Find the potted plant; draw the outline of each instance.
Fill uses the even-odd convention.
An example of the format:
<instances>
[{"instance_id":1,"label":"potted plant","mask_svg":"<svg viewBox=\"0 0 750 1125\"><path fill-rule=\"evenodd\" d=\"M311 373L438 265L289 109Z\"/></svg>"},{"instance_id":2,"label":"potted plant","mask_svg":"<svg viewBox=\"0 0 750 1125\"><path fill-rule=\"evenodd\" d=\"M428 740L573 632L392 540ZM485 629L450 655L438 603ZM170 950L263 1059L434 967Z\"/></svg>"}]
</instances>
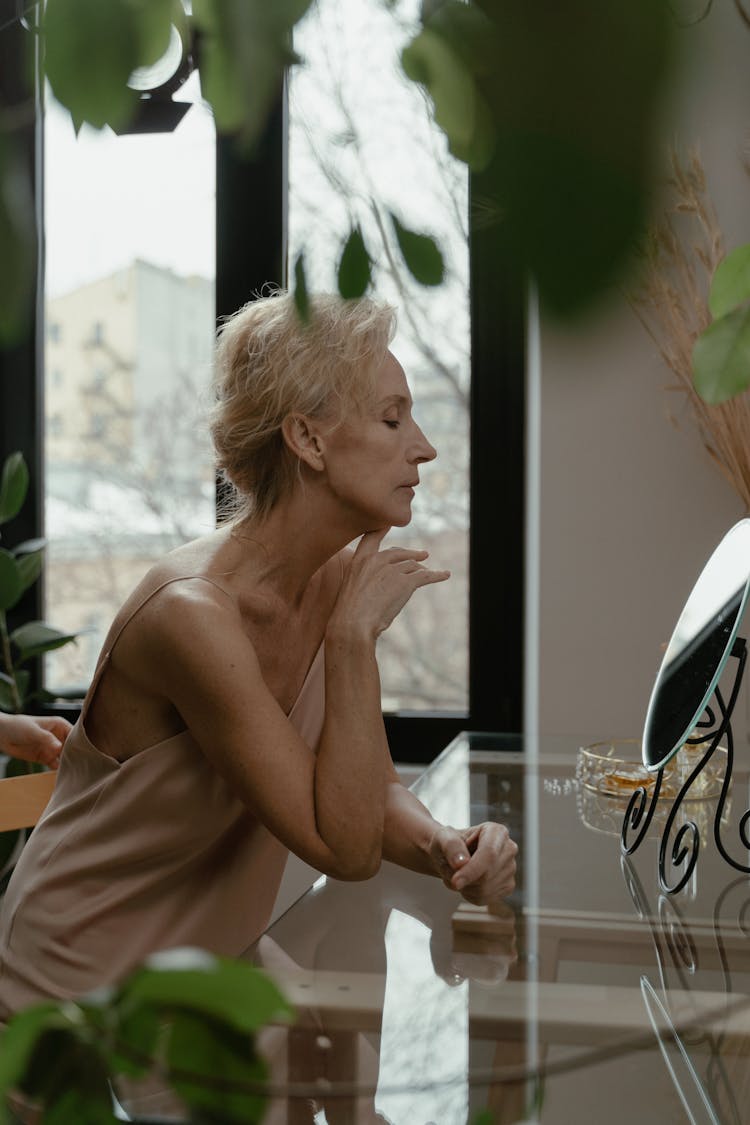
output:
<instances>
[{"instance_id":1,"label":"potted plant","mask_svg":"<svg viewBox=\"0 0 750 1125\"><path fill-rule=\"evenodd\" d=\"M290 1019L292 1011L270 979L247 963L213 956L200 950L172 950L154 956L124 981L78 1000L53 1001L31 1006L12 1018L0 1036L0 1125L14 1120L13 1106L31 1112L31 1119L42 1122L88 1121L91 1125L114 1125L117 1121L112 1094L119 1076L131 1080L154 1075L185 1104L186 1119L203 1122L260 1123L264 1112L266 1067L254 1049L254 1032L271 1019ZM0 544L0 711L15 714L57 698L47 691L33 688L28 665L34 658L73 642L77 637L35 619L9 628L8 615L42 573L45 541L33 538L12 547ZM0 526L9 523L23 507L30 479L22 453L15 452L5 460L0 477ZM0 891L26 838L26 830L0 833ZM2 768L6 777L46 768L20 759L8 759Z\"/></svg>"},{"instance_id":2,"label":"potted plant","mask_svg":"<svg viewBox=\"0 0 750 1125\"><path fill-rule=\"evenodd\" d=\"M32 688L32 680L28 665L34 658L75 641L77 634L64 633L39 620L27 621L11 629L8 623L8 613L16 607L25 593L39 578L42 572L45 541L39 538L24 541L14 547L6 547L0 532L0 711L13 714L26 713L33 705L51 703L55 697L49 692ZM4 462L0 476L0 525L6 524L18 514L26 499L29 483L28 469L21 452L13 452ZM0 833L0 870L6 875L9 861L23 843L27 830ZM46 767L16 758L6 760L2 768L4 777L38 771Z\"/></svg>"},{"instance_id":3,"label":"potted plant","mask_svg":"<svg viewBox=\"0 0 750 1125\"><path fill-rule=\"evenodd\" d=\"M41 1003L25 1009L10 1019L0 1038L0 1125L20 1119L62 1125L75 1122L90 1125L116 1125L118 1120L112 1095L120 1077L130 1081L147 1078L163 1092L173 1091L184 1110L181 1120L210 1125L253 1125L262 1121L266 1106L267 1066L255 1049L254 1034L267 1022L289 1022L294 1014L279 990L262 971L241 960L217 957L197 949L175 949L154 955L118 985L100 989L84 999Z\"/></svg>"}]
</instances>

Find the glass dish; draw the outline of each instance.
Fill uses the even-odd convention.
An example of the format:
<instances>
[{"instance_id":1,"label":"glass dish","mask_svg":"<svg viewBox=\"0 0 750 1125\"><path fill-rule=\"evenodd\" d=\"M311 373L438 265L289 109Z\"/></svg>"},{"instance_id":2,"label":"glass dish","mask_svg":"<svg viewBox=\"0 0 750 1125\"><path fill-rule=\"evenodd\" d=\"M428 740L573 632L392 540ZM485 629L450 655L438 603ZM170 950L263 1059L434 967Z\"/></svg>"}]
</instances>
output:
<instances>
[{"instance_id":1,"label":"glass dish","mask_svg":"<svg viewBox=\"0 0 750 1125\"><path fill-rule=\"evenodd\" d=\"M649 794L653 791L657 775L648 771L642 764L641 752L642 744L639 739L615 739L591 744L579 750L576 770L577 778L585 788L608 797L629 800L634 790L643 786ZM682 787L707 751L709 743L703 742L695 745L685 744L664 768L659 800L674 800ZM703 800L718 797L726 769L726 749L720 746L692 784L684 800Z\"/></svg>"}]
</instances>

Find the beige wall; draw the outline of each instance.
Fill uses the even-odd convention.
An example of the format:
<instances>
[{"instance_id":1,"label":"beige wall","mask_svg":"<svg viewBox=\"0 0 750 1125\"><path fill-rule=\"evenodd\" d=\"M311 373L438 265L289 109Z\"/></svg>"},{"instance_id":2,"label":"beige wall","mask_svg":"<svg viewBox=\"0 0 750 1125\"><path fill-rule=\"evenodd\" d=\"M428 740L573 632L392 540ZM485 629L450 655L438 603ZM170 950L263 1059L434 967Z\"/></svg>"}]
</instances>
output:
<instances>
[{"instance_id":1,"label":"beige wall","mask_svg":"<svg viewBox=\"0 0 750 1125\"><path fill-rule=\"evenodd\" d=\"M678 431L667 418L666 374L653 356L650 344L625 312L614 311L580 338L545 329L543 340L543 376L540 641L540 726L543 731L594 734L599 738L640 734L653 678L679 612L706 558L727 528L742 515L740 503L709 462L688 417Z\"/></svg>"},{"instance_id":2,"label":"beige wall","mask_svg":"<svg viewBox=\"0 0 750 1125\"><path fill-rule=\"evenodd\" d=\"M564 330L547 322L542 329L541 585L540 606L540 730L609 737L640 735L653 677L677 616L705 560L726 529L743 514L741 504L708 459L679 396L663 389L674 381L624 299L620 299L578 328ZM750 125L747 72L750 68L750 36L731 5L716 5L705 24L685 32L692 52L689 86L665 115L663 152L671 141L685 149L698 141L728 247L750 240L750 180L741 167L741 154ZM741 700L739 726L746 725L747 705ZM682 417L679 430L670 423L669 411Z\"/></svg>"}]
</instances>

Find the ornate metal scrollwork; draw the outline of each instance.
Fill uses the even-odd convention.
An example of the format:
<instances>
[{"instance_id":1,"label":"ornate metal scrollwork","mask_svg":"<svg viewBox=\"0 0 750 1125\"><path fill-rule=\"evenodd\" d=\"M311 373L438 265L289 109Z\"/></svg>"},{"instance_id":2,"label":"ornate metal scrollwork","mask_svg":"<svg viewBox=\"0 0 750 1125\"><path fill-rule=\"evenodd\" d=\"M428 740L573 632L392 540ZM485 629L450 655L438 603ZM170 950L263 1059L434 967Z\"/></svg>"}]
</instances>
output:
<instances>
[{"instance_id":1,"label":"ornate metal scrollwork","mask_svg":"<svg viewBox=\"0 0 750 1125\"><path fill-rule=\"evenodd\" d=\"M747 650L745 640L737 637L731 655L739 661L729 699L726 705L718 685L714 691L719 714L718 721L713 709L708 705L698 726L701 733L688 739L687 744L700 745L711 740L708 748L685 780L673 802L665 823L660 842L658 864L659 878L662 889L671 895L679 891L688 883L697 862L700 846L700 833L694 820L685 818L683 802L689 798L691 789L725 739L726 766L714 814L713 833L716 846L723 859L738 871L750 875L750 866L734 860L725 847L721 835L721 826L732 776L734 752L731 718L737 699L745 668ZM632 855L644 839L654 815L661 791L664 771L663 767L655 774L655 784L650 798L644 785L634 791L628 804L622 826L621 845L624 855ZM750 851L750 808L739 818L738 833L743 846Z\"/></svg>"}]
</instances>

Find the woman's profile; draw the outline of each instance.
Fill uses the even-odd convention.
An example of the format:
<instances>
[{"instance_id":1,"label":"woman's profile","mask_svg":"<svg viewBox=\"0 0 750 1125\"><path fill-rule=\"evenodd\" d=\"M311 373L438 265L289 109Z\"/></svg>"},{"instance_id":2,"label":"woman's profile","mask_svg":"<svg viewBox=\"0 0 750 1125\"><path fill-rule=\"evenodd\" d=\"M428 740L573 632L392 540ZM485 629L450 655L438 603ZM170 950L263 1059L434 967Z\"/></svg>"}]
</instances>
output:
<instances>
[{"instance_id":1,"label":"woman's profile","mask_svg":"<svg viewBox=\"0 0 750 1125\"><path fill-rule=\"evenodd\" d=\"M251 301L220 329L216 360L216 401L210 421L219 469L239 499L235 516L214 532L175 550L150 569L118 613L108 634L79 721L67 738L54 797L16 865L0 914L0 1015L42 998L78 995L119 978L155 950L187 944L237 956L263 932L272 909L288 850L335 879L364 879L375 873L383 858L438 877L476 902L496 899L513 888L516 847L498 823L458 830L437 823L399 780L391 761L382 718L375 642L412 596L450 576L429 566L423 549L382 546L388 528L408 525L421 467L437 455L414 419L407 378L389 348L395 326L392 308L368 299L312 298L309 324L299 321L291 296L281 293Z\"/></svg>"}]
</instances>

